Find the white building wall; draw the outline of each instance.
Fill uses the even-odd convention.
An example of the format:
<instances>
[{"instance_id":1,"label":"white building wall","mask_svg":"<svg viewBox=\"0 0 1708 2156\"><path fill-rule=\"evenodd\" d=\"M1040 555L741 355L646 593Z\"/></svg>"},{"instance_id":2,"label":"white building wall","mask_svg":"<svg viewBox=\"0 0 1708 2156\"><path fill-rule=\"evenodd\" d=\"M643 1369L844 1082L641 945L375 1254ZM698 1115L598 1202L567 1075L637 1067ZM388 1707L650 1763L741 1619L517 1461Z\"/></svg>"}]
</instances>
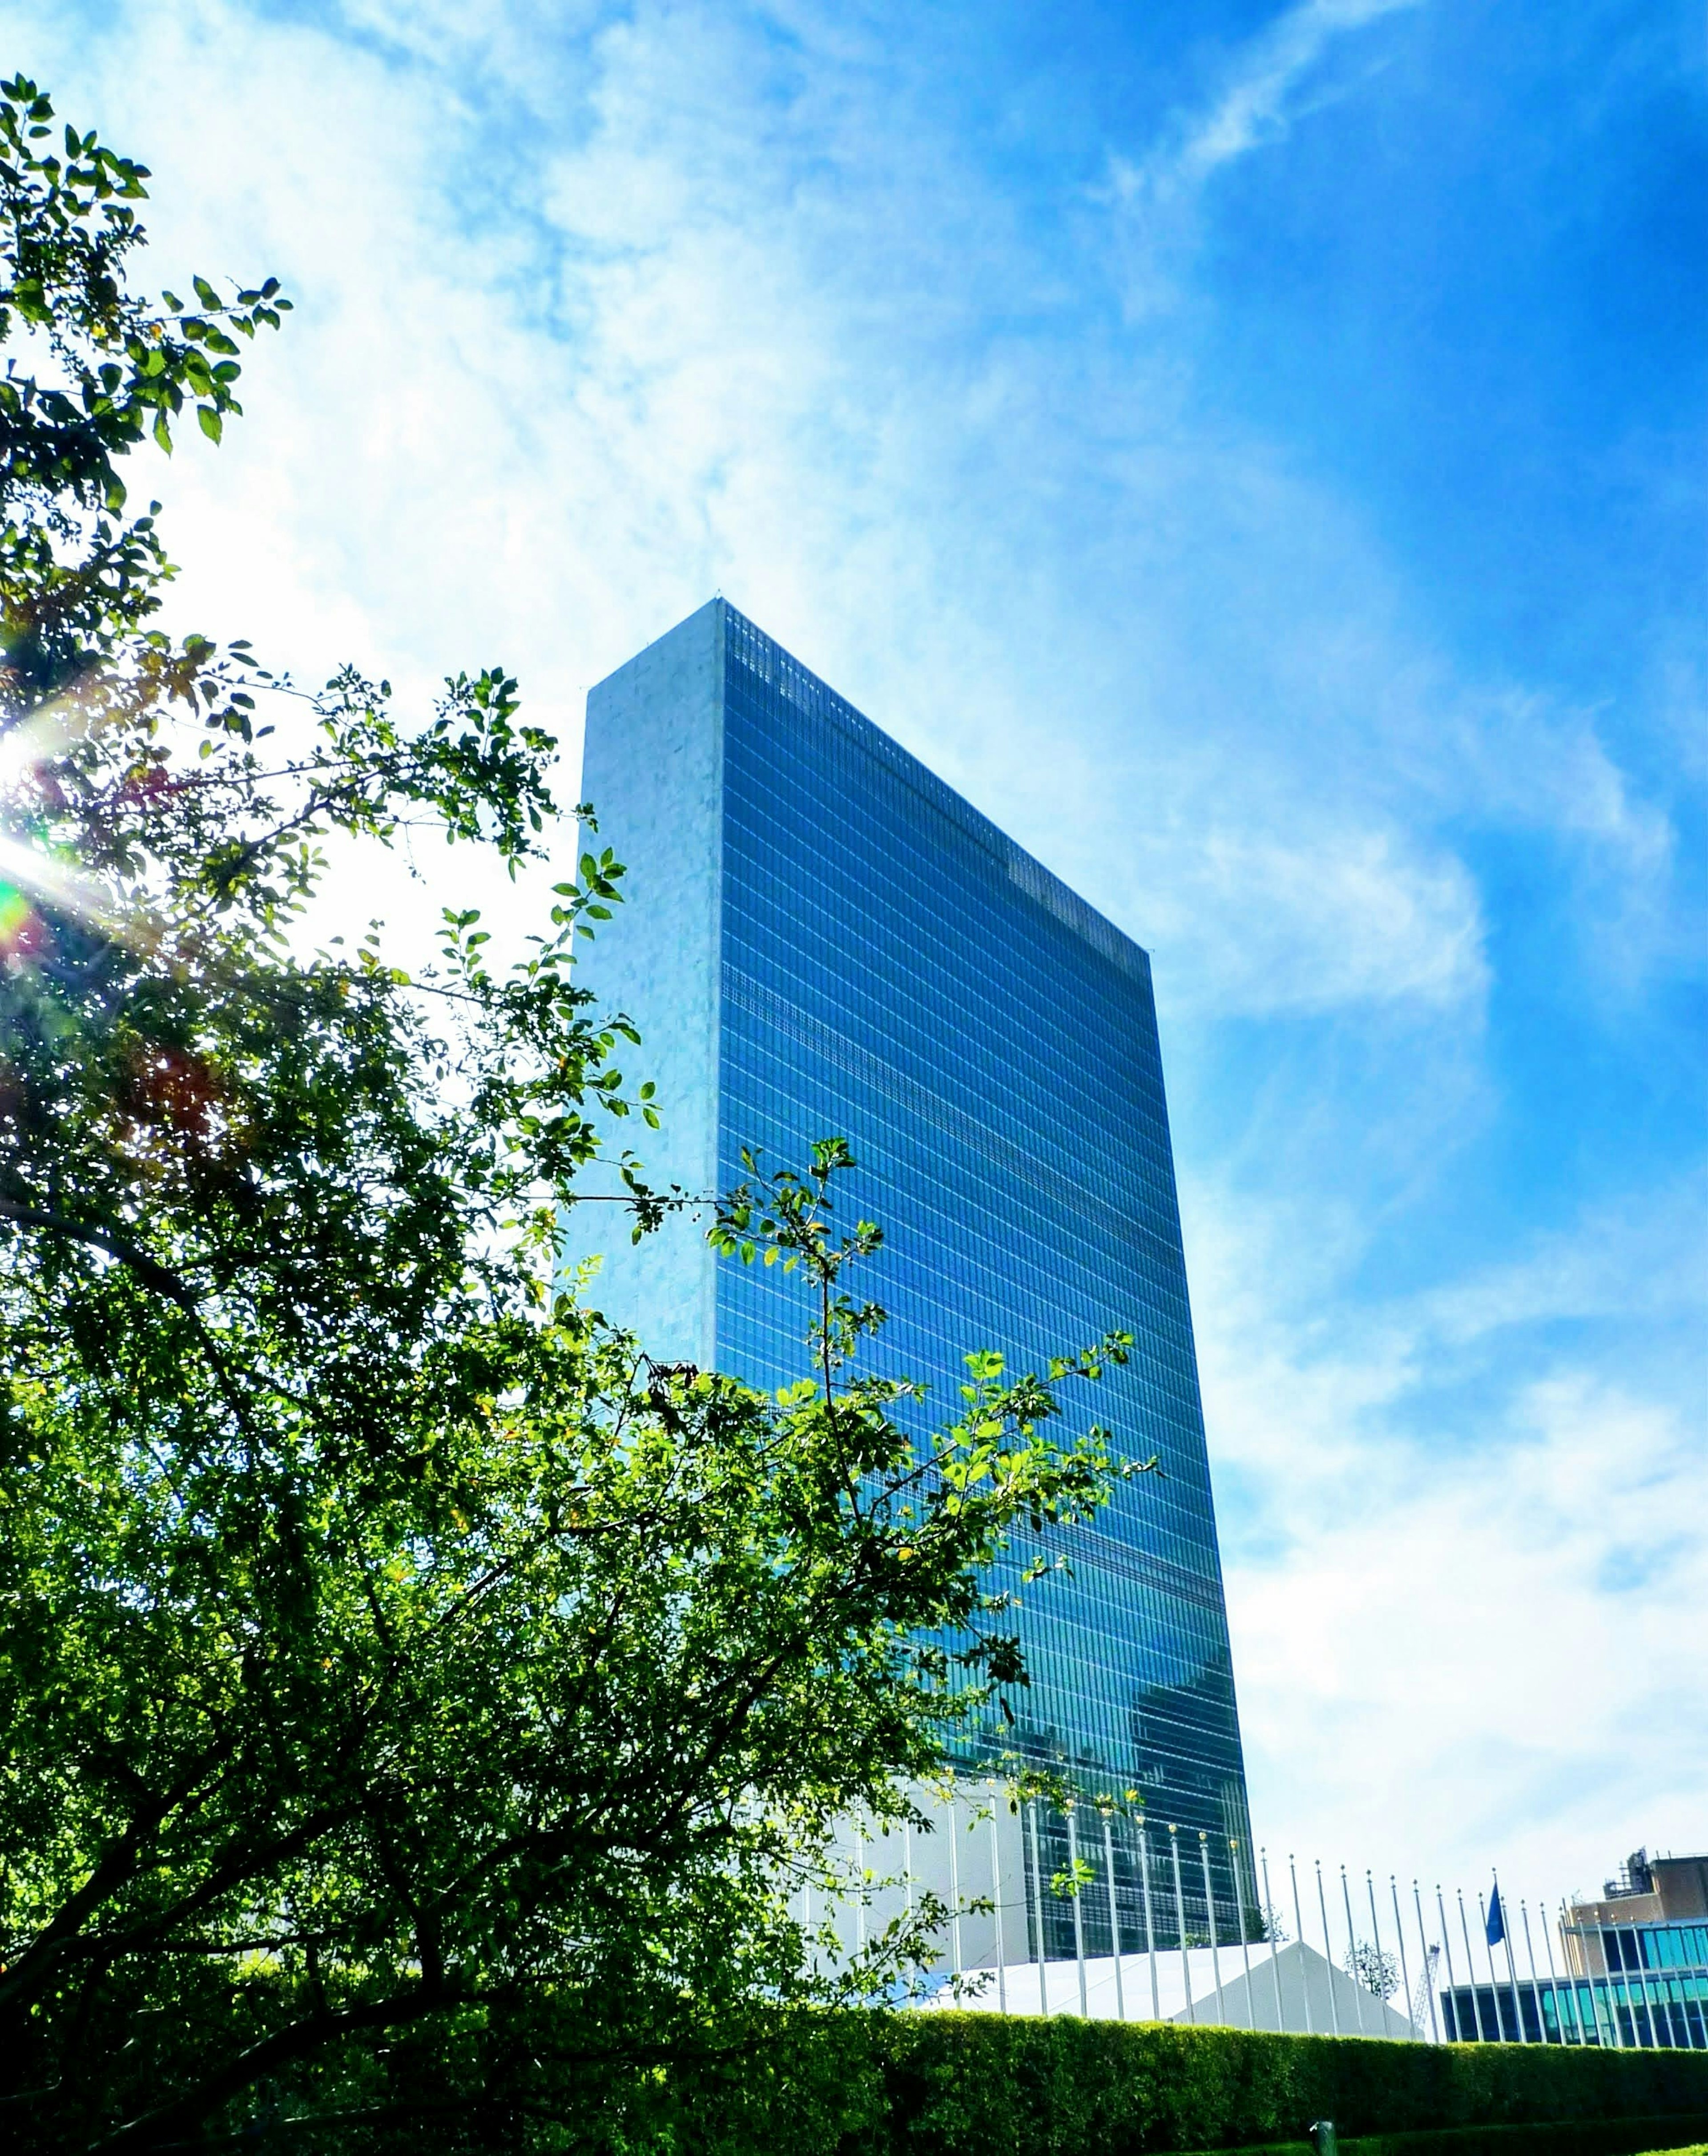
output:
<instances>
[{"instance_id":1,"label":"white building wall","mask_svg":"<svg viewBox=\"0 0 1708 2156\"><path fill-rule=\"evenodd\" d=\"M619 1042L617 1060L630 1093L646 1078L655 1083L662 1128L652 1132L639 1116L607 1125L607 1144L639 1154L649 1183L703 1196L716 1188L723 742L724 611L714 600L639 654L589 692L581 793L598 814L598 836L583 844L611 848L625 867L624 901L577 959L576 980L597 995L602 1014L625 1013L643 1035L639 1049ZM705 1240L706 1217L678 1214L634 1245L630 1214L621 1205L588 1203L567 1209L566 1263L597 1256L601 1263L586 1299L636 1334L654 1359L711 1365L714 1357L714 1259ZM618 1190L618 1178L591 1168L582 1178L587 1190Z\"/></svg>"}]
</instances>

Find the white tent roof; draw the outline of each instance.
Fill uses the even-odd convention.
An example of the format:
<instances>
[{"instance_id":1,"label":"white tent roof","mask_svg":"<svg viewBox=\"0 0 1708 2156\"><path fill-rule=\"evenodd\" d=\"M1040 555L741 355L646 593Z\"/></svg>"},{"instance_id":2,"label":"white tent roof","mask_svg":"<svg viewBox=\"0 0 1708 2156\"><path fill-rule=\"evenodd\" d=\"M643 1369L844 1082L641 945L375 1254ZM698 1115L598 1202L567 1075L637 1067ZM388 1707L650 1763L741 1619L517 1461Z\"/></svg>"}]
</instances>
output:
<instances>
[{"instance_id":1,"label":"white tent roof","mask_svg":"<svg viewBox=\"0 0 1708 2156\"><path fill-rule=\"evenodd\" d=\"M946 1981L927 2004L931 2007L994 2011L1063 2014L1100 2020L1166 2020L1308 2033L1410 2039L1417 2034L1409 2020L1310 1947L1293 1943L1193 1949L1123 1955L1118 1964L1110 1957L1085 1958L1082 1994L1080 1963L1057 1960L1042 1965L1030 1962L977 1970L965 1973L958 1986Z\"/></svg>"}]
</instances>

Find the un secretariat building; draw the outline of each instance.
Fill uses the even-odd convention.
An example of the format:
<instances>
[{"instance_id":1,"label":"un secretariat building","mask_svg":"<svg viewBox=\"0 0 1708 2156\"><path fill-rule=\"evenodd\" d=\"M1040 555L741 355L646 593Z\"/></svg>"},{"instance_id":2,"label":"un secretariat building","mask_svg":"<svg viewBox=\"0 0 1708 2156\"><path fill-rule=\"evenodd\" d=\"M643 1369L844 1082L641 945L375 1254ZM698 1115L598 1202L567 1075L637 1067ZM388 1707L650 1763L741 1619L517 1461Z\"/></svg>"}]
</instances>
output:
<instances>
[{"instance_id":1,"label":"un secretariat building","mask_svg":"<svg viewBox=\"0 0 1708 2156\"><path fill-rule=\"evenodd\" d=\"M1106 1424L1121 1450L1166 1470L1122 1486L1095 1527L1070 1532L1073 1569L1028 1591L1019 1622L1032 1684L1014 1696L1003 1745L1067 1763L1087 1789L1139 1788L1149 1816L1249 1847L1244 1780L1151 983L1147 955L931 773L723 601L715 599L618 670L589 695L582 789L627 874L627 903L584 959L579 978L642 1032L637 1071L657 1082L664 1127L644 1146L649 1180L703 1194L740 1182L744 1146L772 1165L803 1166L813 1139L845 1137L859 1163L851 1192L886 1237L860 1288L891 1312L872 1363L926 1381L945 1419L957 1409L967 1349L998 1348L1018 1370L1123 1329L1136 1340L1131 1363L1068 1395L1069 1412ZM588 1205L572 1215L572 1254L603 1254L592 1298L659 1358L716 1367L770 1389L808 1373L799 1277L716 1259L686 1217L634 1246L618 1209Z\"/></svg>"}]
</instances>

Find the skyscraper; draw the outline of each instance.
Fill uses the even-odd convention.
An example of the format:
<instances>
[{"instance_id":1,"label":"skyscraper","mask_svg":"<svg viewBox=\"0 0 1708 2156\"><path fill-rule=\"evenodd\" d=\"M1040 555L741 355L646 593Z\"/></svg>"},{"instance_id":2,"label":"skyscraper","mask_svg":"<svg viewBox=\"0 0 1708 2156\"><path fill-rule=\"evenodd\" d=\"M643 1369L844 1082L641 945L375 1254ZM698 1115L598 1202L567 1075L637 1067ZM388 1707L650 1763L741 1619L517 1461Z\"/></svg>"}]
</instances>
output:
<instances>
[{"instance_id":1,"label":"skyscraper","mask_svg":"<svg viewBox=\"0 0 1708 2156\"><path fill-rule=\"evenodd\" d=\"M721 600L713 600L590 693L582 788L627 874L627 903L588 954L582 979L642 1031L632 1073L656 1081L664 1125L641 1147L651 1180L702 1194L739 1182L745 1146L775 1165L803 1166L813 1138L844 1136L857 1157L857 1203L886 1235L866 1286L893 1314L879 1348L882 1366L925 1380L950 1415L968 1349L999 1348L1018 1370L1121 1329L1135 1337L1131 1363L1069 1397L1072 1413L1109 1427L1121 1450L1164 1469L1121 1487L1095 1526L1068 1535L1073 1571L1028 1591L1021 1629L1032 1679L1003 1742L1069 1764L1089 1789L1140 1789L1151 1817L1247 1843L1244 1774L1149 963L1144 952L931 773ZM603 1256L592 1298L664 1360L694 1361L771 1388L807 1373L799 1278L714 1258L700 1223L680 1217L635 1247L611 1208L587 1206L574 1215L572 1249ZM1216 1899L1234 1892L1222 1858Z\"/></svg>"}]
</instances>

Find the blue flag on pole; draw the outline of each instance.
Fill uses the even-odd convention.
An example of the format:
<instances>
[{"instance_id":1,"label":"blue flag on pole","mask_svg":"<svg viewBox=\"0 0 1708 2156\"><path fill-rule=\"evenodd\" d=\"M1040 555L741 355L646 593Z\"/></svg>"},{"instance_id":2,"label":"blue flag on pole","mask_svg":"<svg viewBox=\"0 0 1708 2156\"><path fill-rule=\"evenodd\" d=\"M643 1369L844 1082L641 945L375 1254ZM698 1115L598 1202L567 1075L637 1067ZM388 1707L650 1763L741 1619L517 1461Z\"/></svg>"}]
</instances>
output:
<instances>
[{"instance_id":1,"label":"blue flag on pole","mask_svg":"<svg viewBox=\"0 0 1708 2156\"><path fill-rule=\"evenodd\" d=\"M1502 1942L1505 1937L1505 1928L1499 1887L1497 1880L1494 1884L1486 1919L1486 1940L1490 1948Z\"/></svg>"}]
</instances>

